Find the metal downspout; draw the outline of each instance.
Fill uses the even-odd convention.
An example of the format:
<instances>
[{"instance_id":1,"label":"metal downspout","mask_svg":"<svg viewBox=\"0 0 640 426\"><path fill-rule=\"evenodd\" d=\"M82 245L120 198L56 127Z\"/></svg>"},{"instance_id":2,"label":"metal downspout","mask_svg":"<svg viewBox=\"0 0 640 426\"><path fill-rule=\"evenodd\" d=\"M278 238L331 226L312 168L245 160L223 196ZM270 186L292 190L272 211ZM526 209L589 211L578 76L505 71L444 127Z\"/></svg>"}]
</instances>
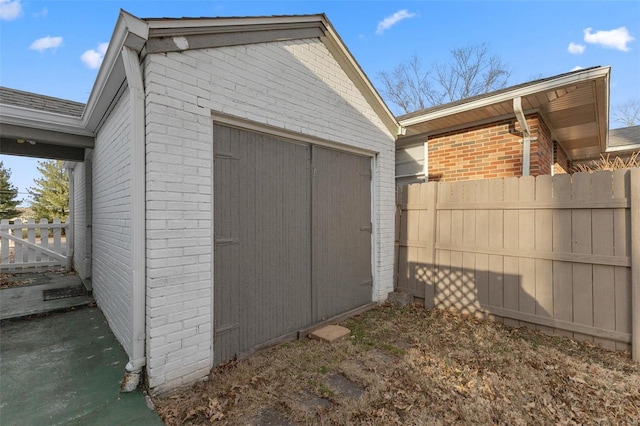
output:
<instances>
[{"instance_id":1,"label":"metal downspout","mask_svg":"<svg viewBox=\"0 0 640 426\"><path fill-rule=\"evenodd\" d=\"M523 135L523 157L522 176L529 176L530 172L530 149L531 135L521 103L521 97L517 97L513 99L513 106L516 117L520 126L521 131Z\"/></svg>"},{"instance_id":2,"label":"metal downspout","mask_svg":"<svg viewBox=\"0 0 640 426\"><path fill-rule=\"evenodd\" d=\"M124 45L122 49L122 57L129 89L131 117L130 129L131 141L131 217L132 239L131 243L132 259L132 333L131 337L132 347L130 358L126 366L127 373L122 384L122 391L132 391L137 388L142 370L146 364L145 346L146 342L145 328L146 314L146 306L145 299L146 295L145 252L146 248L145 229L145 98L142 68L137 51Z\"/></svg>"}]
</instances>

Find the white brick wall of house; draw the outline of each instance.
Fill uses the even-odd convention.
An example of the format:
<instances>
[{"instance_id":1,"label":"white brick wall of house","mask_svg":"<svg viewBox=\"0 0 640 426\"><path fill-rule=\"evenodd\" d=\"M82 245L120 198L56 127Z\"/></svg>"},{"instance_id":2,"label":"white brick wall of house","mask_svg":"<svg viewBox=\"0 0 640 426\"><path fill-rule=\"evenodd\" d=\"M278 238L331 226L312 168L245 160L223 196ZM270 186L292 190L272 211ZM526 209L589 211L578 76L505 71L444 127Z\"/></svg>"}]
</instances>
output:
<instances>
[{"instance_id":1,"label":"white brick wall of house","mask_svg":"<svg viewBox=\"0 0 640 426\"><path fill-rule=\"evenodd\" d=\"M90 230L89 226L91 223L91 180L90 153L89 156L85 155L85 162L80 162L76 163L73 171L74 177L74 209L73 213L74 233L74 256L73 260L74 264L74 268L82 279L87 278L91 276L91 247Z\"/></svg>"},{"instance_id":2,"label":"white brick wall of house","mask_svg":"<svg viewBox=\"0 0 640 426\"><path fill-rule=\"evenodd\" d=\"M206 376L212 365L213 312L212 293L213 259L212 246L212 112L219 112L352 146L377 152L374 168L374 218L376 227L373 301L383 300L393 287L395 191L394 180L394 138L325 46L317 39L302 40L148 55L144 64L146 99L146 138L147 350L147 369L150 387L159 392Z\"/></svg>"},{"instance_id":3,"label":"white brick wall of house","mask_svg":"<svg viewBox=\"0 0 640 426\"><path fill-rule=\"evenodd\" d=\"M108 321L113 332L127 353L131 355L131 326L132 316L131 309L132 287L131 254L131 197L130 158L130 112L128 90L125 90L111 113L97 134L93 156L93 221L92 225L93 241L93 255L92 278L94 296Z\"/></svg>"}]
</instances>

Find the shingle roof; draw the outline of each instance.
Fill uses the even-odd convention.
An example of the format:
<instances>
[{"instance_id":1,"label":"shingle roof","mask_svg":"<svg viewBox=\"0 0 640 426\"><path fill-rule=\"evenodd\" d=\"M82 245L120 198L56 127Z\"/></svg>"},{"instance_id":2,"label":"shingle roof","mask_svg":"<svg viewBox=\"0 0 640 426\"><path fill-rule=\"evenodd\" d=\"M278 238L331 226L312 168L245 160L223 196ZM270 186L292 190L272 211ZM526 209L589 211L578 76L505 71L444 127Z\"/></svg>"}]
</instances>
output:
<instances>
[{"instance_id":1,"label":"shingle roof","mask_svg":"<svg viewBox=\"0 0 640 426\"><path fill-rule=\"evenodd\" d=\"M9 88L0 86L0 104L10 105L39 110L77 117L81 116L85 108L85 104L73 101L56 98Z\"/></svg>"},{"instance_id":2,"label":"shingle roof","mask_svg":"<svg viewBox=\"0 0 640 426\"><path fill-rule=\"evenodd\" d=\"M600 66L595 66L586 68L536 80L531 81L482 94L467 98L452 102L431 107L413 112L397 117L397 121L401 121L433 112L436 111L449 108L474 101L480 99L491 97L500 94L523 88L548 81L554 80L559 78L589 70L600 68Z\"/></svg>"},{"instance_id":3,"label":"shingle roof","mask_svg":"<svg viewBox=\"0 0 640 426\"><path fill-rule=\"evenodd\" d=\"M631 145L640 145L640 125L635 126L609 130L609 140L608 147Z\"/></svg>"}]
</instances>

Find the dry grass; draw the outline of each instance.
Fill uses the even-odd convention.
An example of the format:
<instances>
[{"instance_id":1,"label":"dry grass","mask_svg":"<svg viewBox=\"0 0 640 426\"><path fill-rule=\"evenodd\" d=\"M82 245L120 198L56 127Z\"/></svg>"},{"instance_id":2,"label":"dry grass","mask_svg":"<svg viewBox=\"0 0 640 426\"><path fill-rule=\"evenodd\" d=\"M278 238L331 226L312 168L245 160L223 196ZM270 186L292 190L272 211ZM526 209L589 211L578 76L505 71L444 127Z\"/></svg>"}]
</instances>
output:
<instances>
[{"instance_id":1,"label":"dry grass","mask_svg":"<svg viewBox=\"0 0 640 426\"><path fill-rule=\"evenodd\" d=\"M636 424L640 416L640 365L633 363L627 354L604 351L591 345L524 329L513 329L494 322L482 321L444 311L427 311L420 307L400 308L385 305L342 323L353 331L351 340L332 344L306 339L271 348L245 360L230 363L214 370L207 381L173 394L156 397L154 401L163 420L170 425L247 424L260 409L266 408L277 411L293 423L306 424L538 424ZM326 384L327 377L339 372L364 389L364 394L358 399L349 399ZM323 397L332 402L329 408L316 409L303 402L311 395Z\"/></svg>"},{"instance_id":2,"label":"dry grass","mask_svg":"<svg viewBox=\"0 0 640 426\"><path fill-rule=\"evenodd\" d=\"M640 150L639 152L635 152L625 159L618 156L611 158L608 153L605 157L602 153L599 160L594 160L589 164L580 164L576 165L576 172L588 172L609 170L610 171L627 168L640 167Z\"/></svg>"}]
</instances>

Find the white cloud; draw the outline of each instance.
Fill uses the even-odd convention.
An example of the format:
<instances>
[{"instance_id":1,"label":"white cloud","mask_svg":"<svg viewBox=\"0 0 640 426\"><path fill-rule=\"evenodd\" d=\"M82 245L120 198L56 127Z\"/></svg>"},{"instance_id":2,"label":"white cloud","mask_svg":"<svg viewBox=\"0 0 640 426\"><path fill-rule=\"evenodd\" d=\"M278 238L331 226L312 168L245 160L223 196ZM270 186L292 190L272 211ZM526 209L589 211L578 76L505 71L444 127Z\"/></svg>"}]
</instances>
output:
<instances>
[{"instance_id":1,"label":"white cloud","mask_svg":"<svg viewBox=\"0 0 640 426\"><path fill-rule=\"evenodd\" d=\"M81 61L90 68L95 69L99 68L102 62L108 47L108 43L101 43L96 50L92 49L85 51L81 56Z\"/></svg>"},{"instance_id":2,"label":"white cloud","mask_svg":"<svg viewBox=\"0 0 640 426\"><path fill-rule=\"evenodd\" d=\"M21 0L0 0L0 19L9 21L16 19L21 16L23 11L22 8Z\"/></svg>"},{"instance_id":3,"label":"white cloud","mask_svg":"<svg viewBox=\"0 0 640 426\"><path fill-rule=\"evenodd\" d=\"M63 42L63 37L53 37L48 36L35 40L28 48L32 50L36 50L42 52L48 49L55 49L61 46Z\"/></svg>"},{"instance_id":4,"label":"white cloud","mask_svg":"<svg viewBox=\"0 0 640 426\"><path fill-rule=\"evenodd\" d=\"M584 41L588 43L597 44L601 45L606 48L611 48L627 52L631 49L626 45L636 39L630 35L626 27L621 27L619 28L607 31L598 31L592 34L592 28L588 28L584 29Z\"/></svg>"},{"instance_id":5,"label":"white cloud","mask_svg":"<svg viewBox=\"0 0 640 426\"><path fill-rule=\"evenodd\" d=\"M571 42L568 47L568 52L572 54L582 54L585 50L586 46L584 45L579 44Z\"/></svg>"},{"instance_id":6,"label":"white cloud","mask_svg":"<svg viewBox=\"0 0 640 426\"><path fill-rule=\"evenodd\" d=\"M379 22L376 30L376 34L382 34L386 30L390 28L405 19L411 18L416 16L416 13L412 13L405 9L403 9L396 12L392 15L384 18L383 20Z\"/></svg>"},{"instance_id":7,"label":"white cloud","mask_svg":"<svg viewBox=\"0 0 640 426\"><path fill-rule=\"evenodd\" d=\"M580 66L576 66L569 71L576 71L581 70L584 68Z\"/></svg>"}]
</instances>

